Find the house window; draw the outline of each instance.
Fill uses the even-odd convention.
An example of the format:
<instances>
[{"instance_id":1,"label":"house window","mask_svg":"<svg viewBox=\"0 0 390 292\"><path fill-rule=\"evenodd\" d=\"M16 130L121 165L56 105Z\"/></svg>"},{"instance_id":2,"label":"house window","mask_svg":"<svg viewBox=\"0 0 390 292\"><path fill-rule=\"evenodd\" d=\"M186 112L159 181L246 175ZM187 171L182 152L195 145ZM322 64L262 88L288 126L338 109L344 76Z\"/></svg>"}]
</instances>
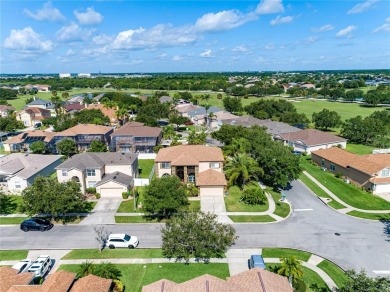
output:
<instances>
[{"instance_id":1,"label":"house window","mask_svg":"<svg viewBox=\"0 0 390 292\"><path fill-rule=\"evenodd\" d=\"M215 169L219 168L220 166L221 165L217 162L214 162L210 163L210 168Z\"/></svg>"},{"instance_id":2,"label":"house window","mask_svg":"<svg viewBox=\"0 0 390 292\"><path fill-rule=\"evenodd\" d=\"M385 169L381 171L381 177L389 177L390 175L390 169Z\"/></svg>"},{"instance_id":3,"label":"house window","mask_svg":"<svg viewBox=\"0 0 390 292\"><path fill-rule=\"evenodd\" d=\"M95 176L96 174L96 173L95 169L87 169L87 174L88 178L90 176Z\"/></svg>"},{"instance_id":4,"label":"house window","mask_svg":"<svg viewBox=\"0 0 390 292\"><path fill-rule=\"evenodd\" d=\"M96 185L96 181L88 181L88 188L94 188Z\"/></svg>"},{"instance_id":5,"label":"house window","mask_svg":"<svg viewBox=\"0 0 390 292\"><path fill-rule=\"evenodd\" d=\"M195 183L195 174L189 174L188 177L188 182L191 183Z\"/></svg>"},{"instance_id":6,"label":"house window","mask_svg":"<svg viewBox=\"0 0 390 292\"><path fill-rule=\"evenodd\" d=\"M333 173L335 170L335 165L334 164L330 164L330 169Z\"/></svg>"},{"instance_id":7,"label":"house window","mask_svg":"<svg viewBox=\"0 0 390 292\"><path fill-rule=\"evenodd\" d=\"M169 169L170 167L170 163L166 162L162 162L164 163L161 163L161 168L164 169Z\"/></svg>"},{"instance_id":8,"label":"house window","mask_svg":"<svg viewBox=\"0 0 390 292\"><path fill-rule=\"evenodd\" d=\"M323 159L322 158L321 165L322 166L324 167L325 165L325 160Z\"/></svg>"},{"instance_id":9,"label":"house window","mask_svg":"<svg viewBox=\"0 0 390 292\"><path fill-rule=\"evenodd\" d=\"M21 182L19 181L15 181L15 188L17 189L21 189Z\"/></svg>"},{"instance_id":10,"label":"house window","mask_svg":"<svg viewBox=\"0 0 390 292\"><path fill-rule=\"evenodd\" d=\"M68 175L67 170L62 170L62 176L66 177Z\"/></svg>"}]
</instances>

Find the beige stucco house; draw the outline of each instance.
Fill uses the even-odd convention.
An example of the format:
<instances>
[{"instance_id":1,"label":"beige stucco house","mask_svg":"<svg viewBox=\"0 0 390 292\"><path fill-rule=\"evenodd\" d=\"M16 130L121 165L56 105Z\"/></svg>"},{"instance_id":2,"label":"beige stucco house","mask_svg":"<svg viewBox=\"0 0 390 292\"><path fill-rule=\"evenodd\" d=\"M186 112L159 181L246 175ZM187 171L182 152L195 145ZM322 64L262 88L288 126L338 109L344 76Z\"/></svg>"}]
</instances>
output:
<instances>
[{"instance_id":1,"label":"beige stucco house","mask_svg":"<svg viewBox=\"0 0 390 292\"><path fill-rule=\"evenodd\" d=\"M51 114L50 110L44 109L37 107L29 107L19 111L16 115L16 119L24 124L24 126L29 127L33 126L38 123L41 123L43 119L50 118Z\"/></svg>"},{"instance_id":2,"label":"beige stucco house","mask_svg":"<svg viewBox=\"0 0 390 292\"><path fill-rule=\"evenodd\" d=\"M223 170L224 157L220 148L201 145L180 145L171 147L160 149L155 160L155 170L156 176L160 178L169 175L176 175L185 183L192 183L199 187L200 196L224 196L224 189L227 184Z\"/></svg>"},{"instance_id":3,"label":"beige stucco house","mask_svg":"<svg viewBox=\"0 0 390 292\"><path fill-rule=\"evenodd\" d=\"M79 154L75 155L67 160L56 168L58 181L61 182L72 180L79 182L82 191L84 194L87 188L96 188L96 190L102 197L111 198L122 198L122 192L128 192L133 186L134 177L137 177L138 173L138 154L128 153L107 152L103 153L89 152Z\"/></svg>"}]
</instances>

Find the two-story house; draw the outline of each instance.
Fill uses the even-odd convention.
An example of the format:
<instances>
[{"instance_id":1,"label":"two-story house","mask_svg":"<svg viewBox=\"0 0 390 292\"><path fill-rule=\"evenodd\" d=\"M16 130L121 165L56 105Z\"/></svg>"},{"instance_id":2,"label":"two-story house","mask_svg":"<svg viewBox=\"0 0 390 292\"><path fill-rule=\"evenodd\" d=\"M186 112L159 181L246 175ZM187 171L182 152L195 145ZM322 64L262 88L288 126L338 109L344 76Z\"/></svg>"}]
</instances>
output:
<instances>
[{"instance_id":1,"label":"two-story house","mask_svg":"<svg viewBox=\"0 0 390 292\"><path fill-rule=\"evenodd\" d=\"M107 152L87 152L75 155L56 167L58 182L64 182L70 180L80 183L81 190L84 194L87 188L96 188L96 191L101 194L101 197L112 198L122 198L122 193L127 192L132 188L134 179L138 174L138 158L137 154L129 153Z\"/></svg>"},{"instance_id":2,"label":"two-story house","mask_svg":"<svg viewBox=\"0 0 390 292\"><path fill-rule=\"evenodd\" d=\"M0 105L0 117L4 118L8 116L10 112L15 111L15 108L11 106L5 105Z\"/></svg>"},{"instance_id":3,"label":"two-story house","mask_svg":"<svg viewBox=\"0 0 390 292\"><path fill-rule=\"evenodd\" d=\"M110 151L124 152L145 153L153 153L153 147L154 147L160 144L162 137L162 129L157 127L152 127L146 126L142 123L136 122L127 123L111 134L111 140Z\"/></svg>"},{"instance_id":4,"label":"two-story house","mask_svg":"<svg viewBox=\"0 0 390 292\"><path fill-rule=\"evenodd\" d=\"M224 189L227 184L223 170L224 157L221 149L217 147L206 146L202 145L180 145L171 147L160 149L155 160L155 170L156 176L160 178L169 175L176 175L185 183L192 183L199 187L200 196L224 196Z\"/></svg>"},{"instance_id":5,"label":"two-story house","mask_svg":"<svg viewBox=\"0 0 390 292\"><path fill-rule=\"evenodd\" d=\"M323 168L335 173L342 173L346 180L348 180L361 187L363 187L367 190L371 191L375 194L382 193L390 193L390 154L379 154L359 155L351 153L337 147L326 149L324 149L312 152L312 160Z\"/></svg>"},{"instance_id":6,"label":"two-story house","mask_svg":"<svg viewBox=\"0 0 390 292\"><path fill-rule=\"evenodd\" d=\"M24 124L24 126L29 127L33 126L38 123L41 123L43 119L50 118L51 116L51 111L49 110L37 107L28 107L18 112L16 116L16 119Z\"/></svg>"},{"instance_id":7,"label":"two-story house","mask_svg":"<svg viewBox=\"0 0 390 292\"><path fill-rule=\"evenodd\" d=\"M26 131L19 134L8 139L3 143L5 151L10 152L23 152L29 151L30 146L33 142L42 141L46 143L46 144L50 143L55 134L54 132L48 132L40 130L32 130L30 131Z\"/></svg>"}]
</instances>

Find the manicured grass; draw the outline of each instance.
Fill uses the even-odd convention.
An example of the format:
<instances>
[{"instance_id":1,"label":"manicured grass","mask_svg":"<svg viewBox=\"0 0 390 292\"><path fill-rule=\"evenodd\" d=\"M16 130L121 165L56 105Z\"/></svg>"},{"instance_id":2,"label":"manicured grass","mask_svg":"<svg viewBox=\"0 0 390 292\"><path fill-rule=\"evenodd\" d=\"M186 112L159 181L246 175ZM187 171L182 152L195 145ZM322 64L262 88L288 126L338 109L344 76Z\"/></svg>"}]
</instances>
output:
<instances>
[{"instance_id":1,"label":"manicured grass","mask_svg":"<svg viewBox=\"0 0 390 292\"><path fill-rule=\"evenodd\" d=\"M306 267L302 267L303 273L302 281L306 284L306 291L309 292L315 292L319 291L323 292L327 291L331 291L324 281L322 279L317 273L310 269Z\"/></svg>"},{"instance_id":2,"label":"manicured grass","mask_svg":"<svg viewBox=\"0 0 390 292\"><path fill-rule=\"evenodd\" d=\"M206 264L200 263L187 265L182 263L168 263L166 264L130 264L126 265L122 264L116 264L117 268L121 271L122 275L120 279L125 286L127 291L141 291L143 286L147 285L164 278L179 283L181 283L199 276L206 274L212 275L225 280L229 275L228 264L218 264L212 263ZM64 270L77 273L78 265L61 265L58 270Z\"/></svg>"},{"instance_id":3,"label":"manicured grass","mask_svg":"<svg viewBox=\"0 0 390 292\"><path fill-rule=\"evenodd\" d=\"M4 197L2 197L0 204L0 214L18 214L18 206L21 204L22 200L22 196L14 195L7 195Z\"/></svg>"},{"instance_id":4,"label":"manicured grass","mask_svg":"<svg viewBox=\"0 0 390 292\"><path fill-rule=\"evenodd\" d=\"M25 217L0 217L0 225L16 224L20 224L21 223L25 220L29 218Z\"/></svg>"},{"instance_id":5,"label":"manicured grass","mask_svg":"<svg viewBox=\"0 0 390 292\"><path fill-rule=\"evenodd\" d=\"M324 191L310 179L304 174L302 173L300 176L300 180L308 187L319 197L332 199L333 200L329 202L328 205L335 209L342 209L346 207L336 201L335 201Z\"/></svg>"},{"instance_id":6,"label":"manicured grass","mask_svg":"<svg viewBox=\"0 0 390 292\"><path fill-rule=\"evenodd\" d=\"M262 254L263 258L281 258L286 257L288 258L293 256L298 260L306 261L310 258L311 254L307 252L299 250L284 248L263 248L262 250Z\"/></svg>"},{"instance_id":7,"label":"manicured grass","mask_svg":"<svg viewBox=\"0 0 390 292\"><path fill-rule=\"evenodd\" d=\"M379 149L381 148L379 148L370 146L359 144L355 144L347 143L346 150L353 153L360 155L368 154L372 154L372 150Z\"/></svg>"},{"instance_id":8,"label":"manicured grass","mask_svg":"<svg viewBox=\"0 0 390 292\"><path fill-rule=\"evenodd\" d=\"M229 217L232 221L237 223L244 222L272 222L276 221L275 219L268 215L230 215Z\"/></svg>"},{"instance_id":9,"label":"manicured grass","mask_svg":"<svg viewBox=\"0 0 390 292\"><path fill-rule=\"evenodd\" d=\"M281 194L272 190L273 189L267 189L267 193L268 191L272 196L275 202L276 208L274 214L279 216L285 218L288 216L290 212L290 208L289 204L278 201L281 199Z\"/></svg>"},{"instance_id":10,"label":"manicured grass","mask_svg":"<svg viewBox=\"0 0 390 292\"><path fill-rule=\"evenodd\" d=\"M130 200L122 201L117 211L117 213L128 213L143 212L140 210L134 210L134 199L128 199Z\"/></svg>"},{"instance_id":11,"label":"manicured grass","mask_svg":"<svg viewBox=\"0 0 390 292\"><path fill-rule=\"evenodd\" d=\"M323 184L327 188L333 193L346 203L356 208L370 210L390 210L390 202L385 201L385 200L364 191L350 184L345 183L343 180L337 178L332 174L328 172L324 171L318 166L311 163L308 159L301 159L301 164L305 170Z\"/></svg>"},{"instance_id":12,"label":"manicured grass","mask_svg":"<svg viewBox=\"0 0 390 292\"><path fill-rule=\"evenodd\" d=\"M329 275L338 287L342 287L348 278L348 277L344 271L336 265L326 259L319 264L317 266Z\"/></svg>"},{"instance_id":13,"label":"manicured grass","mask_svg":"<svg viewBox=\"0 0 390 292\"><path fill-rule=\"evenodd\" d=\"M115 222L118 223L163 223L166 221L164 220L158 221L157 219L149 218L147 218L143 216L115 216Z\"/></svg>"},{"instance_id":14,"label":"manicured grass","mask_svg":"<svg viewBox=\"0 0 390 292\"><path fill-rule=\"evenodd\" d=\"M240 189L236 186L234 186L229 188L228 192L228 196L225 196L225 204L227 212L263 212L268 210L269 208L269 204L267 199L264 201L265 203L261 205L252 205L246 204L240 201L240 200L242 193Z\"/></svg>"},{"instance_id":15,"label":"manicured grass","mask_svg":"<svg viewBox=\"0 0 390 292\"><path fill-rule=\"evenodd\" d=\"M138 160L138 165L140 178L149 178L149 176L154 166L154 160L148 159L150 160Z\"/></svg>"},{"instance_id":16,"label":"manicured grass","mask_svg":"<svg viewBox=\"0 0 390 292\"><path fill-rule=\"evenodd\" d=\"M375 220L390 220L390 211L386 214L387 213L382 214L378 213L379 214L371 213L367 213L356 211L352 211L347 213L347 215L348 215L360 218Z\"/></svg>"},{"instance_id":17,"label":"manicured grass","mask_svg":"<svg viewBox=\"0 0 390 292\"><path fill-rule=\"evenodd\" d=\"M11 260L21 260L26 258L28 253L28 250L1 250L0 253L0 261Z\"/></svg>"},{"instance_id":18,"label":"manicured grass","mask_svg":"<svg viewBox=\"0 0 390 292\"><path fill-rule=\"evenodd\" d=\"M134 249L109 249L108 248L100 252L96 249L79 249L73 250L61 259L99 259L120 258L163 258L162 251L161 249L138 249L140 248Z\"/></svg>"}]
</instances>

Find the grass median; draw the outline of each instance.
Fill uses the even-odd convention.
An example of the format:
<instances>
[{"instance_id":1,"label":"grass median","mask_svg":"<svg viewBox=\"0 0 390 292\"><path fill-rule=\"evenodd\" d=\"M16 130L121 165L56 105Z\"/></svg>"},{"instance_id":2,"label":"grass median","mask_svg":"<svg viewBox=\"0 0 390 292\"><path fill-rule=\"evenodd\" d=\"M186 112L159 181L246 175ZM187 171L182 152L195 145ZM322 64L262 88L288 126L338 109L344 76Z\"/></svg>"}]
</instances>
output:
<instances>
[{"instance_id":1,"label":"grass median","mask_svg":"<svg viewBox=\"0 0 390 292\"><path fill-rule=\"evenodd\" d=\"M247 204L241 201L242 191L236 186L234 186L229 188L228 193L228 197L227 195L224 199L227 212L264 212L268 210L269 209L269 205L268 200L264 200L264 204L254 205Z\"/></svg>"},{"instance_id":2,"label":"grass median","mask_svg":"<svg viewBox=\"0 0 390 292\"><path fill-rule=\"evenodd\" d=\"M258 222L258 223L262 222L266 223L267 222L272 222L276 221L275 219L268 215L230 215L228 216L233 222L237 223L252 222Z\"/></svg>"},{"instance_id":3,"label":"grass median","mask_svg":"<svg viewBox=\"0 0 390 292\"><path fill-rule=\"evenodd\" d=\"M377 213L368 213L356 211L352 211L347 213L347 215L348 215L360 218L374 220L379 220L390 221L390 210L388 214L384 213L383 214Z\"/></svg>"},{"instance_id":4,"label":"grass median","mask_svg":"<svg viewBox=\"0 0 390 292\"><path fill-rule=\"evenodd\" d=\"M275 202L276 208L274 212L274 214L279 216L283 218L286 218L290 213L290 205L286 203L278 201L281 199L281 193L273 191L272 189L267 189L267 192L269 192L273 198Z\"/></svg>"},{"instance_id":5,"label":"grass median","mask_svg":"<svg viewBox=\"0 0 390 292\"><path fill-rule=\"evenodd\" d=\"M310 253L304 251L292 249L284 248L263 248L262 251L262 257L265 258L284 258L284 257L288 258L294 256L296 259L304 261L308 261L311 255Z\"/></svg>"},{"instance_id":6,"label":"grass median","mask_svg":"<svg viewBox=\"0 0 390 292\"><path fill-rule=\"evenodd\" d=\"M162 251L161 249L112 249L107 248L100 252L96 249L77 249L73 250L63 257L62 260L81 259L99 259L122 258L163 258Z\"/></svg>"},{"instance_id":7,"label":"grass median","mask_svg":"<svg viewBox=\"0 0 390 292\"><path fill-rule=\"evenodd\" d=\"M316 266L318 267L324 271L325 273L329 275L338 287L342 287L344 285L348 278L347 274L340 268L338 266L327 260L325 260Z\"/></svg>"}]
</instances>

